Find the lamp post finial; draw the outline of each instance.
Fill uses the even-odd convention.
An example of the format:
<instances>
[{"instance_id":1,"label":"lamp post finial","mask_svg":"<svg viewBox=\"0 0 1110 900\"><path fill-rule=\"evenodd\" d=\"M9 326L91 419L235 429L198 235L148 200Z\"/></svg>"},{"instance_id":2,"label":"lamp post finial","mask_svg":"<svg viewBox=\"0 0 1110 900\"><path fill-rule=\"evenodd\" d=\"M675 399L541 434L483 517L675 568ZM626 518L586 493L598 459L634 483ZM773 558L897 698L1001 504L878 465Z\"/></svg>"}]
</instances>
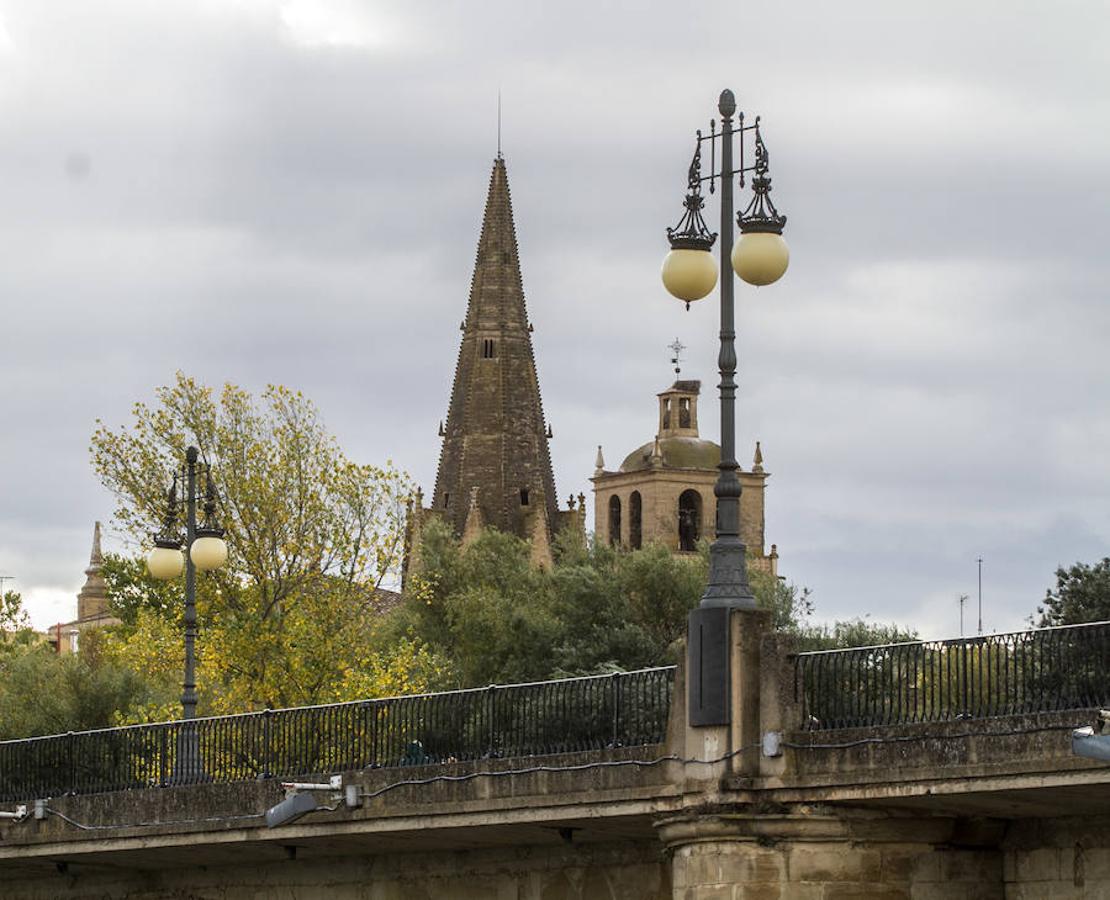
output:
<instances>
[{"instance_id":1,"label":"lamp post finial","mask_svg":"<svg viewBox=\"0 0 1110 900\"><path fill-rule=\"evenodd\" d=\"M718 107L719 111L722 116L727 118L732 116L735 112L737 107L735 97L732 91L726 88L720 95Z\"/></svg>"}]
</instances>

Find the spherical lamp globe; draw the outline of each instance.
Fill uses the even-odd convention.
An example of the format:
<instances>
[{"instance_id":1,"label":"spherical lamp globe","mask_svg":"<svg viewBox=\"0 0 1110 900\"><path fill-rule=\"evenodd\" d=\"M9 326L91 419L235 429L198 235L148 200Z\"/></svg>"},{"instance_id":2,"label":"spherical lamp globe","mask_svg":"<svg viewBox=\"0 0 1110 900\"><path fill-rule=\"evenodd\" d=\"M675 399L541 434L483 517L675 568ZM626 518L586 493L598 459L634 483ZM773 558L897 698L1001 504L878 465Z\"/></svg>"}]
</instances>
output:
<instances>
[{"instance_id":1,"label":"spherical lamp globe","mask_svg":"<svg viewBox=\"0 0 1110 900\"><path fill-rule=\"evenodd\" d=\"M151 576L159 580L171 580L181 575L184 565L184 558L180 549L170 546L156 545L147 556L147 569Z\"/></svg>"},{"instance_id":2,"label":"spherical lamp globe","mask_svg":"<svg viewBox=\"0 0 1110 900\"><path fill-rule=\"evenodd\" d=\"M736 274L747 283L757 286L768 285L778 280L786 271L789 261L789 251L783 236L774 232L752 231L741 234L732 251L731 260Z\"/></svg>"},{"instance_id":3,"label":"spherical lamp globe","mask_svg":"<svg viewBox=\"0 0 1110 900\"><path fill-rule=\"evenodd\" d=\"M701 299L708 295L716 285L718 276L716 264L710 251L706 250L678 248L670 251L665 258L662 268L662 280L668 292L678 299L687 303Z\"/></svg>"},{"instance_id":4,"label":"spherical lamp globe","mask_svg":"<svg viewBox=\"0 0 1110 900\"><path fill-rule=\"evenodd\" d=\"M195 567L201 571L208 571L220 568L227 562L228 554L227 544L221 536L215 535L203 535L195 538L190 549L190 557Z\"/></svg>"}]
</instances>

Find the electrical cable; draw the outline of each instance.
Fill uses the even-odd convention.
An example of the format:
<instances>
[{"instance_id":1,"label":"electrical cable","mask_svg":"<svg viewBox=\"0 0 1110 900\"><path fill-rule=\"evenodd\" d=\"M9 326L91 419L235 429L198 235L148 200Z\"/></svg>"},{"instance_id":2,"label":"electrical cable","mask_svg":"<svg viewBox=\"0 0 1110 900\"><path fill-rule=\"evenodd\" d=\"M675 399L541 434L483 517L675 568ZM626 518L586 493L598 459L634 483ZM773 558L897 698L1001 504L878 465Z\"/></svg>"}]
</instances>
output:
<instances>
[{"instance_id":1,"label":"electrical cable","mask_svg":"<svg viewBox=\"0 0 1110 900\"><path fill-rule=\"evenodd\" d=\"M868 744L903 743L918 741L963 739L975 737L991 737L1018 736L1049 731L1073 730L1084 726L1072 724L1048 725L1028 728L988 731L969 731L953 734L933 734L866 737L849 741L833 743L803 743L782 741L781 746L799 750L812 750L845 749Z\"/></svg>"},{"instance_id":2,"label":"electrical cable","mask_svg":"<svg viewBox=\"0 0 1110 900\"><path fill-rule=\"evenodd\" d=\"M602 761L570 766L536 766L518 769L500 770L489 770L458 775L447 775L435 776L425 779L412 779L390 783L376 790L358 794L363 799L373 799L397 788L407 786L418 786L441 782L463 782L483 777L499 777L529 774L540 772L557 773L629 766L648 768L667 762L676 762L686 764L715 765L733 758L743 752L760 748L762 744L754 743L737 749L716 758L705 760L683 757L673 754L659 757L649 760L626 760Z\"/></svg>"},{"instance_id":3,"label":"electrical cable","mask_svg":"<svg viewBox=\"0 0 1110 900\"><path fill-rule=\"evenodd\" d=\"M745 752L763 747L761 743L753 743L736 749L718 757L705 760L671 754L648 760L610 760L563 766L544 765L502 770L488 770L457 775L440 775L422 779L409 779L393 782L375 790L359 792L359 798L365 800L374 799L401 787L429 785L435 783L459 783L487 777L492 778L541 773L562 773L631 766L650 768L670 761L690 765L715 765L729 760ZM850 741L830 743L801 743L782 740L780 746L796 750L824 750L847 749L870 744L903 743L918 741L964 739L974 737L994 737L1017 736L1050 731L1072 730L1084 726L1073 724L1064 724L991 731L968 731L955 734L933 734L867 737ZM105 825L90 825L79 822L47 805L45 811L84 831L116 830L131 828L237 821L265 818L265 813ZM335 812L342 804L338 803L332 806L318 806L313 812Z\"/></svg>"},{"instance_id":4,"label":"electrical cable","mask_svg":"<svg viewBox=\"0 0 1110 900\"><path fill-rule=\"evenodd\" d=\"M726 761L747 750L755 749L761 745L753 744L730 752L714 759L704 760L668 755L649 760L630 760L602 761L570 766L536 766L518 769L476 772L453 776L448 775L436 776L426 779L412 779L392 783L372 792L359 792L360 799L371 799L400 787L431 784L437 782L462 782L482 777L500 777L541 772L557 773L626 766L652 767L665 762L712 765ZM142 822L107 825L91 825L79 822L50 806L45 806L45 811L84 831L113 830L144 827L197 824L209 822L223 822L264 818L266 813L261 813L151 822ZM338 803L332 806L318 806L313 812L335 812L343 803Z\"/></svg>"},{"instance_id":5,"label":"electrical cable","mask_svg":"<svg viewBox=\"0 0 1110 900\"><path fill-rule=\"evenodd\" d=\"M83 831L115 830L131 828L174 825L186 825L213 822L224 822L264 818L266 813L259 813L174 820L103 825L92 825L79 822L71 818L65 814L49 806L44 806L45 811L50 814L56 816L69 824Z\"/></svg>"}]
</instances>

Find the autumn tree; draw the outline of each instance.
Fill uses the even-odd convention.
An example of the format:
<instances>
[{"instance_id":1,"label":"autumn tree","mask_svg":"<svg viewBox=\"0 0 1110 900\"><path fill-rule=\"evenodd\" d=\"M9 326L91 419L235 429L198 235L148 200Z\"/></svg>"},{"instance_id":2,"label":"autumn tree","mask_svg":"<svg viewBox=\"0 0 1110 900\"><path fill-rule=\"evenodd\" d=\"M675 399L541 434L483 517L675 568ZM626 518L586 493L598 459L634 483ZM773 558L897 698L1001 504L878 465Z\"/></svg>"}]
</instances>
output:
<instances>
[{"instance_id":1,"label":"autumn tree","mask_svg":"<svg viewBox=\"0 0 1110 900\"><path fill-rule=\"evenodd\" d=\"M280 386L269 386L258 399L230 383L218 393L180 373L173 384L156 390L156 404L136 403L131 426L115 428L99 421L91 445L93 465L102 482L116 497L115 522L136 546L145 543L163 515L169 474L179 467L188 446L197 446L218 491L218 512L230 548L227 568L198 578L197 603L202 635L198 644L198 684L203 711L218 712L332 701L384 691L400 692L423 685L436 664L423 648L411 642L371 651L386 586L396 577L401 563L405 507L411 489L407 477L392 466L359 465L347 458L323 425L315 406L299 393ZM107 653L158 680L180 677L180 585L152 582L137 558L110 558L104 569L113 608L125 622ZM173 706L150 714L173 713Z\"/></svg>"}]
</instances>

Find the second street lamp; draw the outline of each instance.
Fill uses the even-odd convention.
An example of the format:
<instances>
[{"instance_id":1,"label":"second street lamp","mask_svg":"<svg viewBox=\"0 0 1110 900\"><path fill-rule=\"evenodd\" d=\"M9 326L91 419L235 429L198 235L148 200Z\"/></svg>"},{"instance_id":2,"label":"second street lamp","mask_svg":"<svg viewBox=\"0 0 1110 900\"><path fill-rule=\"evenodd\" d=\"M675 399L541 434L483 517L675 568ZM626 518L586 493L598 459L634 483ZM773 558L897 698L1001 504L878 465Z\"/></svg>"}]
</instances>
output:
<instances>
[{"instance_id":1,"label":"second street lamp","mask_svg":"<svg viewBox=\"0 0 1110 900\"><path fill-rule=\"evenodd\" d=\"M736 459L736 374L737 364L733 271L747 283L760 286L775 282L785 273L790 257L782 233L787 217L778 213L770 197L769 154L761 136L759 117L747 126L742 111L734 122L737 101L727 88L719 97L720 132L712 119L709 135L696 131L696 146L689 170L684 212L676 225L666 230L671 249L663 264L662 279L668 291L688 306L720 285L720 348L719 353L721 428L719 475L714 490L717 501L715 539L710 548L708 584L698 608L690 614L690 679L705 688L697 697L691 696L691 725L726 724L729 720L728 630L730 610L757 608L747 577L746 548L741 538L739 465ZM720 180L720 220L719 277L711 252L718 235L710 231L703 217L702 184L708 181L711 194ZM744 188L747 174L751 173L752 199L735 220L742 234L733 247L734 179ZM708 142L710 155L709 175L702 175L702 146ZM734 142L738 138L739 164L734 166ZM749 165L746 144L753 145ZM720 148L720 170L716 168L718 144Z\"/></svg>"},{"instance_id":2,"label":"second street lamp","mask_svg":"<svg viewBox=\"0 0 1110 900\"><path fill-rule=\"evenodd\" d=\"M154 535L154 546L147 558L148 572L158 580L171 580L185 573L184 646L185 653L182 704L182 717L185 722L180 731L174 768L174 781L194 781L203 778L204 767L199 752L198 735L191 721L196 718L195 643L197 632L196 597L196 571L210 571L221 567L227 562L227 546L216 517L216 500L210 465L198 462L199 450L191 445L186 452L186 462L182 471L174 474L173 483L167 494L167 507L161 530ZM176 495L179 476L184 482L185 532L183 540L177 523L181 505ZM204 519L198 527L196 512L198 499L203 502ZM203 497L198 492L201 473L205 482Z\"/></svg>"}]
</instances>

